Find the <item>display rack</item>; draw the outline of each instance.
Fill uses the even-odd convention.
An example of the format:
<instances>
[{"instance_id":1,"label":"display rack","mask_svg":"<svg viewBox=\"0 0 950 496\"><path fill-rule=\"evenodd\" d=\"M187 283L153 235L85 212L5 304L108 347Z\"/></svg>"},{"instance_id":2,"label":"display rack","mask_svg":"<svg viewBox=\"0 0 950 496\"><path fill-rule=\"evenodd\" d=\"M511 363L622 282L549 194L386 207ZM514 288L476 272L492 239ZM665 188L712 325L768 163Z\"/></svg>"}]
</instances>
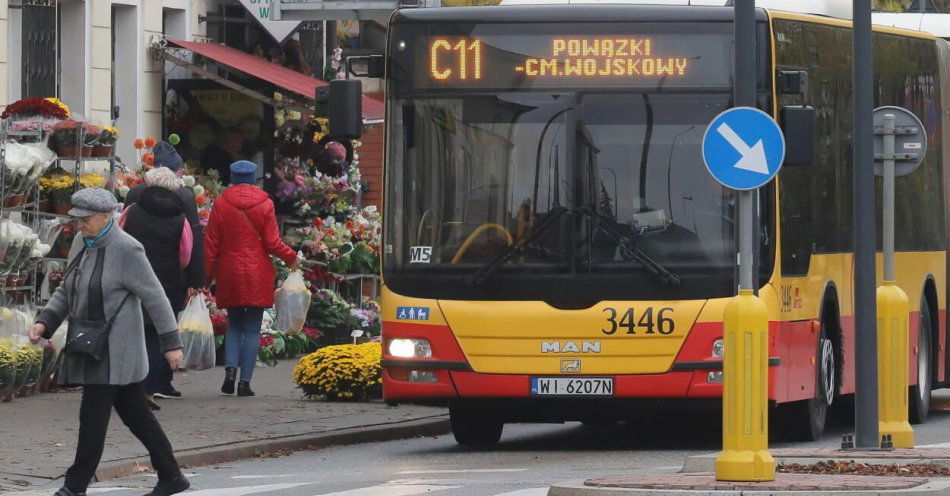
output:
<instances>
[{"instance_id":1,"label":"display rack","mask_svg":"<svg viewBox=\"0 0 950 496\"><path fill-rule=\"evenodd\" d=\"M24 201L13 205L7 205L17 195L12 195L9 189L11 185L6 182L7 171L6 144L11 137L42 139L42 131L9 131L6 122L0 122L0 198L0 221L11 219L26 225L36 232L38 221L39 189L38 184L32 185L25 195ZM0 274L0 306L23 303L36 300L37 280L37 267L35 266L25 273L18 271L16 278L9 274Z\"/></svg>"},{"instance_id":2,"label":"display rack","mask_svg":"<svg viewBox=\"0 0 950 496\"><path fill-rule=\"evenodd\" d=\"M27 138L39 142L49 137L42 131L13 132L8 130L6 121L0 123L0 142L5 146L0 146L0 190L3 194L4 201L0 205L0 220L18 216L20 222L38 232L42 219L60 219L64 225L72 219L67 215L39 210L45 196L40 190L39 183L32 185L25 202L13 207L7 206L6 161L6 142L12 138ZM24 303L27 298L40 307L49 297L48 291L42 291L46 277L54 267L64 268L66 260L62 253L50 252L40 263L29 271L28 276L22 283L9 284L9 278L0 285L0 305L11 303ZM101 171L104 177L106 189L114 190L114 180L116 165L114 147L108 156L100 157L82 156L83 143L85 142L85 122L77 122L78 130L76 134L75 157L58 156L49 169L57 168L73 176L74 182L67 194L70 195L82 187L82 177L89 169L88 164L95 162L108 162L108 168Z\"/></svg>"}]
</instances>

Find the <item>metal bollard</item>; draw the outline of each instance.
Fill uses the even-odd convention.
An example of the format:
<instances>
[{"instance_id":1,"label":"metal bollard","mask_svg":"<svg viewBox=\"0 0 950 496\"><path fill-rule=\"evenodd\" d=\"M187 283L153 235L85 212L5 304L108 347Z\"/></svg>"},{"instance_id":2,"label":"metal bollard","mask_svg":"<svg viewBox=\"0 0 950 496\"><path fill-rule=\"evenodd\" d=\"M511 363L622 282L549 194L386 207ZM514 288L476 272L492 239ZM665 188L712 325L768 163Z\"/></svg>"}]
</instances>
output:
<instances>
[{"instance_id":1,"label":"metal bollard","mask_svg":"<svg viewBox=\"0 0 950 496\"><path fill-rule=\"evenodd\" d=\"M726 481L771 481L775 479L776 463L768 451L768 315L766 305L750 290L740 290L738 295L726 306L724 318L723 411L723 451L716 460L716 479Z\"/></svg>"},{"instance_id":2,"label":"metal bollard","mask_svg":"<svg viewBox=\"0 0 950 496\"><path fill-rule=\"evenodd\" d=\"M908 421L909 355L909 302L906 293L893 282L886 281L877 289L878 329L878 341L879 435L890 435L894 448L912 448L914 444L914 432Z\"/></svg>"}]
</instances>

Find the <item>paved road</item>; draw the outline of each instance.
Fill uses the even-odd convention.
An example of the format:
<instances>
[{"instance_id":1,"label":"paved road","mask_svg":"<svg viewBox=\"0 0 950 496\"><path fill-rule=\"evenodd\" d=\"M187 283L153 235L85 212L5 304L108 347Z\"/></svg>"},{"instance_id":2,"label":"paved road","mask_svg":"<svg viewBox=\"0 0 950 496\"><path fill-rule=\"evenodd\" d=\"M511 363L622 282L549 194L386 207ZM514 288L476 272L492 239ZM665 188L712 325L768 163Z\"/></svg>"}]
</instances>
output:
<instances>
[{"instance_id":1,"label":"paved road","mask_svg":"<svg viewBox=\"0 0 950 496\"><path fill-rule=\"evenodd\" d=\"M638 423L590 428L579 424L551 425L508 425L500 446L492 450L471 450L458 447L450 436L444 436L304 452L282 457L251 460L188 470L195 489L188 493L194 496L252 496L256 495L321 496L407 496L429 494L440 496L543 496L549 484L595 476L642 471L678 472L686 455L714 452L719 448L719 419L708 414L695 412L677 414L646 412ZM936 407L947 405L948 411L934 411L928 424L917 428L920 445L950 443L950 392L944 392ZM136 496L155 483L155 476L145 475L97 485L89 494L108 494L112 496ZM838 420L820 444L835 447L849 427ZM45 496L52 492L47 490L24 493L33 496ZM777 443L776 446L798 446L802 443Z\"/></svg>"}]
</instances>

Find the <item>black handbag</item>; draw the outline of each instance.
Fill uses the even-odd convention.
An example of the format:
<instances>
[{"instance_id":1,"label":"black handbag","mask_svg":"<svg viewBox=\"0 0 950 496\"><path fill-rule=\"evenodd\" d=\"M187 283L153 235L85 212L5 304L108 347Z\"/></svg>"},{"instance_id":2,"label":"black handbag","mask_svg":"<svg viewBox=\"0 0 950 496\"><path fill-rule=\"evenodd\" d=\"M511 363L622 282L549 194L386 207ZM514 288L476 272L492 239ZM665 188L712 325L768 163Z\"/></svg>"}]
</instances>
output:
<instances>
[{"instance_id":1,"label":"black handbag","mask_svg":"<svg viewBox=\"0 0 950 496\"><path fill-rule=\"evenodd\" d=\"M107 320L100 320L82 319L70 315L69 322L68 335L63 352L72 356L87 359L99 363L108 353L109 336L114 322L132 293L128 292L113 316ZM64 281L77 266L85 253L84 247L67 269Z\"/></svg>"},{"instance_id":2,"label":"black handbag","mask_svg":"<svg viewBox=\"0 0 950 496\"><path fill-rule=\"evenodd\" d=\"M68 332L71 336L65 343L64 350L66 354L87 359L98 362L108 354L108 341L114 321L131 295L130 291L125 297L113 316L107 321L82 319L71 317Z\"/></svg>"}]
</instances>

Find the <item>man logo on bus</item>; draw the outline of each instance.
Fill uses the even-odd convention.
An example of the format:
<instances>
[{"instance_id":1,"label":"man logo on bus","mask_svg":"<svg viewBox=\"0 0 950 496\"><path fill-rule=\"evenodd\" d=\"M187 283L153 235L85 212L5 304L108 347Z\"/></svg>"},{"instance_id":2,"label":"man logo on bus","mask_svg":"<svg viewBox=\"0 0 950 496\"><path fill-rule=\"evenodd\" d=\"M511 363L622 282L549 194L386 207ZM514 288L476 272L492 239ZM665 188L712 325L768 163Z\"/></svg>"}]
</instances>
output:
<instances>
[{"instance_id":1,"label":"man logo on bus","mask_svg":"<svg viewBox=\"0 0 950 496\"><path fill-rule=\"evenodd\" d=\"M571 341L541 341L541 353L601 353L601 342L597 341L582 341L579 346L577 342Z\"/></svg>"},{"instance_id":2,"label":"man logo on bus","mask_svg":"<svg viewBox=\"0 0 950 496\"><path fill-rule=\"evenodd\" d=\"M570 374L577 374L581 372L581 359L562 359L560 362L560 367L561 373Z\"/></svg>"}]
</instances>

